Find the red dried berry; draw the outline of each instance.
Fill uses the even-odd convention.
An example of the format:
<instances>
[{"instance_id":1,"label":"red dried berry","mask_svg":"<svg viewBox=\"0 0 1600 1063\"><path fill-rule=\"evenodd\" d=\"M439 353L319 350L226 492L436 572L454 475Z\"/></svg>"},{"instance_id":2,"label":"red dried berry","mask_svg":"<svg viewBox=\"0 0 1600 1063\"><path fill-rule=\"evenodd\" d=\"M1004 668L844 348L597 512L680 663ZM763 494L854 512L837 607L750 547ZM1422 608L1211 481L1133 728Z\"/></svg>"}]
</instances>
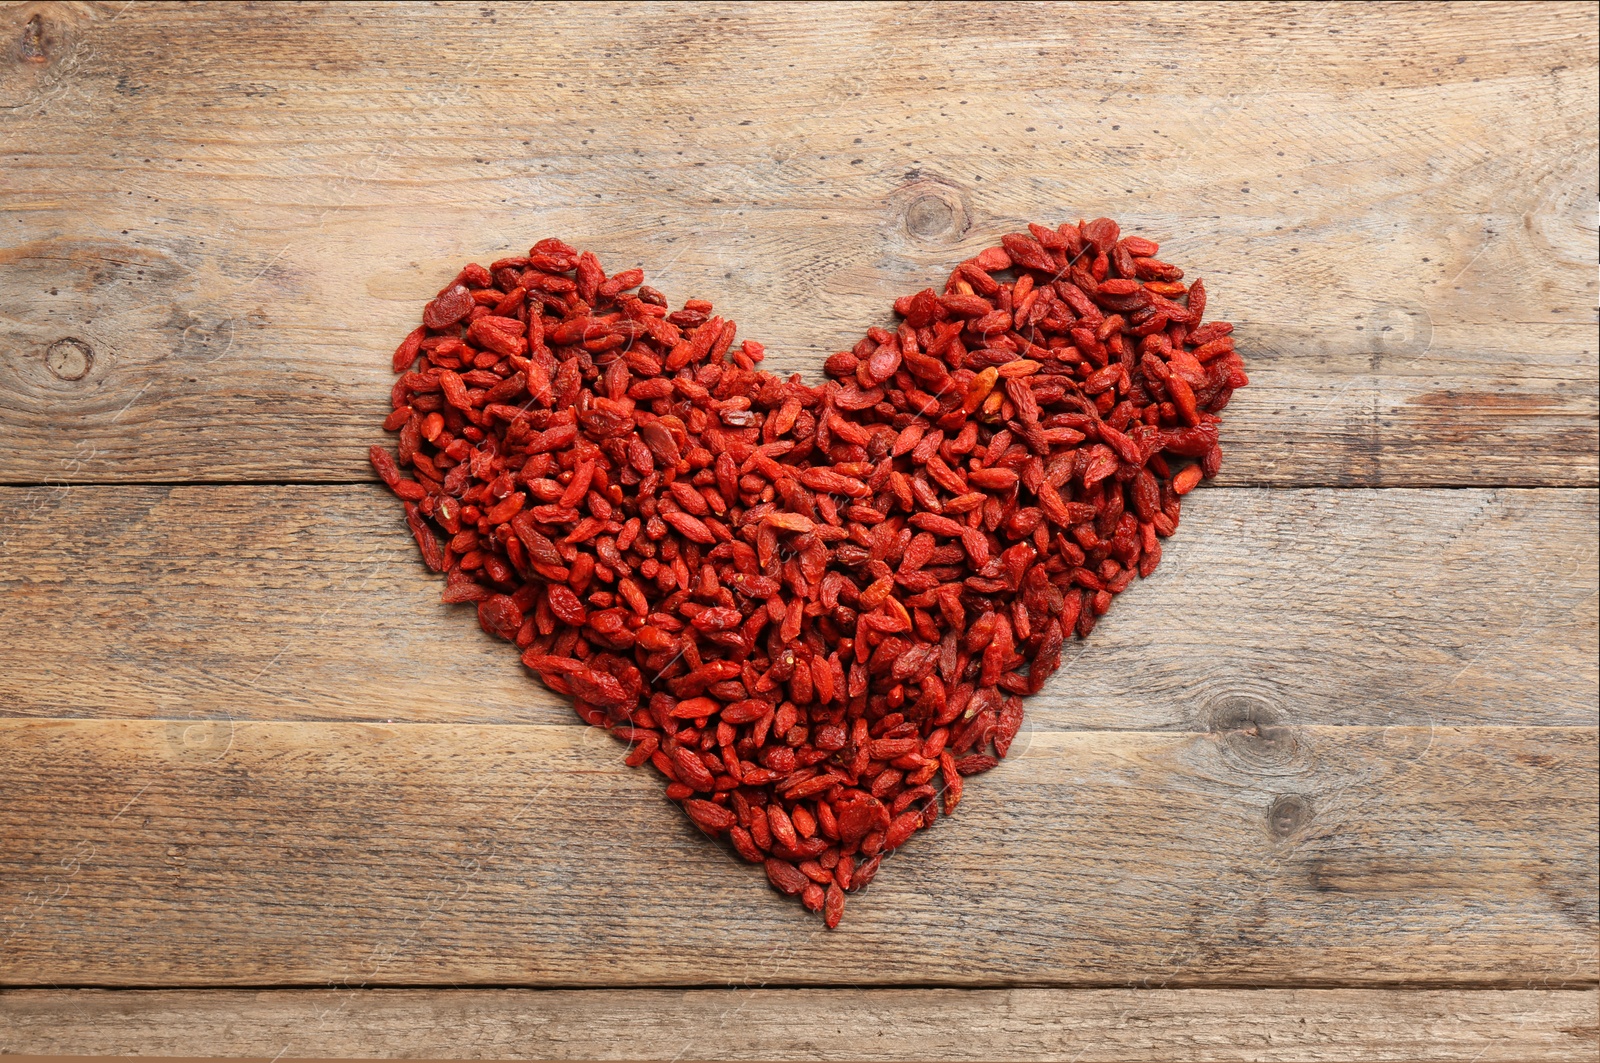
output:
<instances>
[{"instance_id":1,"label":"red dried berry","mask_svg":"<svg viewBox=\"0 0 1600 1063\"><path fill-rule=\"evenodd\" d=\"M960 806L966 776L995 768L1012 748L1023 721L1022 700L1058 669L1065 638L1086 636L1117 593L1154 571L1188 492L1220 468L1219 413L1247 379L1227 322L1205 322L1205 285L1155 257L1158 245L1099 220L1012 233L957 267L944 287L897 300L898 330L877 329L825 362L826 382L813 386L757 370L765 351L697 299L672 312L637 268L607 278L597 258L552 238L486 269L472 264L423 309L423 323L398 345L387 430L399 432L397 455L372 447L374 472L403 502L407 524L428 567L445 573L444 601L475 604L483 631L516 643L526 665L551 689L574 698L578 715L629 743L628 765L654 764L690 819L836 928L848 892L865 888L888 853Z\"/></svg>"}]
</instances>

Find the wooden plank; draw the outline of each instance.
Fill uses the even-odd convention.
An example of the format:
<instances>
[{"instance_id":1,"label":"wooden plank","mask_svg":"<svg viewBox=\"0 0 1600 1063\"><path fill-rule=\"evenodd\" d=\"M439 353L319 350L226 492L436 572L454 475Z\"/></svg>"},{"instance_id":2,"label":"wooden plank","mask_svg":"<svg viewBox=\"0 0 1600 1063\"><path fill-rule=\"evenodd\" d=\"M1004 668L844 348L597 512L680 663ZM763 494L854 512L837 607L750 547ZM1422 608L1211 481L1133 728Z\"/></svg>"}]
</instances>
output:
<instances>
[{"instance_id":1,"label":"wooden plank","mask_svg":"<svg viewBox=\"0 0 1600 1063\"><path fill-rule=\"evenodd\" d=\"M1194 494L1156 576L1128 592L1086 642L1073 643L1062 671L1029 705L1030 729L1204 729L1224 720L1280 724L1466 724L1595 725L1600 651L1597 556L1598 495L1589 490L1216 490ZM528 678L510 647L481 633L471 608L439 603L440 581L420 566L393 499L375 487L233 486L0 490L0 614L10 634L0 645L0 715L44 716L579 723L567 707Z\"/></svg>"},{"instance_id":2,"label":"wooden plank","mask_svg":"<svg viewBox=\"0 0 1600 1063\"><path fill-rule=\"evenodd\" d=\"M457 266L558 232L591 246L615 269L642 263L672 297L709 296L770 347L773 368L816 374L821 358L884 318L891 297L938 281L953 262L1025 221L1108 214L1161 241L1172 259L1208 279L1216 314L1235 320L1254 382L1229 411L1226 482L1238 485L1594 485L1600 478L1596 356L1597 22L1592 5L1226 6L1110 16L1098 7L659 5L641 8L255 6L243 20L231 6L13 5L0 13L0 145L8 145L0 204L12 220L0 241L0 404L8 446L4 483L212 480L358 481L388 393L387 353Z\"/></svg>"},{"instance_id":3,"label":"wooden plank","mask_svg":"<svg viewBox=\"0 0 1600 1063\"><path fill-rule=\"evenodd\" d=\"M949 1060L1127 1061L1132 1060L1288 1060L1523 1061L1593 1060L1596 1048L1595 991L1333 990L747 990L519 991L326 989L310 991L7 991L0 998L0 1053L285 1058L387 1056L502 1059Z\"/></svg>"},{"instance_id":4,"label":"wooden plank","mask_svg":"<svg viewBox=\"0 0 1600 1063\"><path fill-rule=\"evenodd\" d=\"M1593 986L1597 977L1597 766L1594 728L1305 727L1184 734L1037 732L998 770L972 779L960 812L889 860L834 934L769 889L761 872L697 835L648 774L621 766L619 745L598 729L524 726L33 720L0 722L0 877L17 900L3 918L0 984L69 986L324 985L586 986L688 985L1203 986L1225 985L1523 987Z\"/></svg>"}]
</instances>

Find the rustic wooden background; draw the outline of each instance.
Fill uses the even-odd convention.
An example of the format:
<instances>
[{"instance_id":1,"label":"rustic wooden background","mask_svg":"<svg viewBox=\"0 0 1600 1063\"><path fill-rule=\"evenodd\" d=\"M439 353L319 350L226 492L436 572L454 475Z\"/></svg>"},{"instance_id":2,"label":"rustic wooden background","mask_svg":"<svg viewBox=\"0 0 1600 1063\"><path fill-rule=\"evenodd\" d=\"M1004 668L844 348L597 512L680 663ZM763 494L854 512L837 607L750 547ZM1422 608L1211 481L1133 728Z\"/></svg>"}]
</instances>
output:
<instances>
[{"instance_id":1,"label":"rustic wooden background","mask_svg":"<svg viewBox=\"0 0 1600 1063\"><path fill-rule=\"evenodd\" d=\"M1102 6L534 6L491 1L454 7L30 4L0 6L0 1030L0 1052L282 1056L402 1053L509 1058L1590 1059L1597 1050L1597 15L1593 4ZM1232 319L1254 383L1229 408L1224 476L1194 498L1158 576L1130 592L1032 705L1016 756L972 786L961 814L892 859L832 935L694 832L604 735L581 725L457 607L443 606L363 456L387 407L389 350L455 268L562 234L615 268L640 263L671 297L708 296L769 347L776 367L808 373L912 290L1022 222L1107 214L1153 239L1209 287L1217 316Z\"/></svg>"}]
</instances>

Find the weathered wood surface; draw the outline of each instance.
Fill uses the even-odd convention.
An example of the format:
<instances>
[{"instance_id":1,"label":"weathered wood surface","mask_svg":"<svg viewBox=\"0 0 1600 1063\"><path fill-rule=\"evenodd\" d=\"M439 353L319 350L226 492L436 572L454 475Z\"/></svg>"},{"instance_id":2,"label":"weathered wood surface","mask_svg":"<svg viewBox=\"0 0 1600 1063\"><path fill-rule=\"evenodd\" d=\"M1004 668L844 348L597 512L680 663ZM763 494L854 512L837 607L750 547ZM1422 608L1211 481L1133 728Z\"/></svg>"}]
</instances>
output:
<instances>
[{"instance_id":1,"label":"weathered wood surface","mask_svg":"<svg viewBox=\"0 0 1600 1063\"><path fill-rule=\"evenodd\" d=\"M994 1060L1126 1061L1131 1060L1444 1061L1499 1063L1594 1059L1597 1047L1595 991L1195 990L797 990L475 991L326 989L309 991L12 991L0 993L0 1053L287 1058L354 1057L643 1060Z\"/></svg>"},{"instance_id":2,"label":"weathered wood surface","mask_svg":"<svg viewBox=\"0 0 1600 1063\"><path fill-rule=\"evenodd\" d=\"M1597 598L1597 494L1589 490L1218 490L1193 494L1157 574L1125 595L1028 708L1031 729L1205 729L1221 721L1321 725L1460 724L1595 725L1600 608ZM439 603L440 581L421 566L394 499L379 487L354 486L0 488L0 596L16 619L0 647L0 715L579 723L563 702L531 680L508 645L481 633L472 608Z\"/></svg>"},{"instance_id":3,"label":"weathered wood surface","mask_svg":"<svg viewBox=\"0 0 1600 1063\"><path fill-rule=\"evenodd\" d=\"M213 1034L240 1052L513 1056L739 1058L1593 1058L1597 1024L1597 465L1596 220L1600 18L1592 5L844 6L154 5L0 3L0 429L0 729L0 985L345 985L339 992L0 993L0 1051L211 1052ZM619 268L639 263L671 297L708 296L770 348L772 368L805 373L955 261L1025 221L1104 214L1152 237L1211 288L1214 314L1235 320L1254 383L1229 408L1223 488L1195 495L1157 577L1129 593L1031 708L1011 761L971 785L962 813L893 858L831 936L693 831L604 734L580 726L426 577L363 459L387 404L387 352L457 265L564 234ZM449 984L553 987L513 993L354 990ZM681 992L669 985L878 987Z\"/></svg>"},{"instance_id":4,"label":"weathered wood surface","mask_svg":"<svg viewBox=\"0 0 1600 1063\"><path fill-rule=\"evenodd\" d=\"M159 6L13 5L0 11L0 264L0 413L7 430L0 482L360 480L386 403L388 352L458 265L560 233L595 249L613 269L641 263L672 297L709 296L771 347L773 367L816 374L821 358L885 317L891 297L938 281L953 262L1025 221L1108 214L1161 241L1171 259L1208 278L1216 314L1235 320L1254 382L1229 411L1225 482L1241 485L1596 484L1596 16L1592 5L1080 7L935 5L827 6Z\"/></svg>"},{"instance_id":5,"label":"weathered wood surface","mask_svg":"<svg viewBox=\"0 0 1600 1063\"><path fill-rule=\"evenodd\" d=\"M1309 727L1198 733L1031 732L1002 767L971 781L959 813L893 856L833 934L770 890L761 872L698 836L648 773L621 766L616 742L600 729L542 726L8 720L0 724L0 878L16 900L0 921L0 984L191 986L199 984L632 986L639 985L1206 986L1210 985L1584 987L1596 981L1598 762L1593 728Z\"/></svg>"}]
</instances>

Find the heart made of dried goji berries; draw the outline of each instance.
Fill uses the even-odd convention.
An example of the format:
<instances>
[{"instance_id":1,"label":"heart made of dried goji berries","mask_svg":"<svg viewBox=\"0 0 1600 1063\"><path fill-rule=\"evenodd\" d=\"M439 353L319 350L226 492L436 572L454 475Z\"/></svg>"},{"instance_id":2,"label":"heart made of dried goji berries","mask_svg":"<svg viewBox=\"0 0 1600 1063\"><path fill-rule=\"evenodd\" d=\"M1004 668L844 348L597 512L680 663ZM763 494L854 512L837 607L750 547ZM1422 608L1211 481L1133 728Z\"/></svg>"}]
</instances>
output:
<instances>
[{"instance_id":1,"label":"heart made of dried goji berries","mask_svg":"<svg viewBox=\"0 0 1600 1063\"><path fill-rule=\"evenodd\" d=\"M940 294L928 289L895 301L898 330L870 329L853 350L827 358L819 386L758 371L764 350L696 299L674 312L635 268L607 278L594 255L543 239L525 255L467 267L423 309L423 323L398 346L388 431L399 431L398 461L375 445L370 460L399 498L427 566L446 573L445 602L475 602L483 630L516 643L526 665L589 721L628 743L627 764L653 763L693 823L764 869L771 884L837 926L847 893L867 886L888 854L961 802L963 779L994 767L1012 745L1029 695L1057 668L1064 638L1087 635L1117 593L1154 570L1185 493L1219 468L1218 414L1246 378L1226 323L1203 324L1205 287L1155 257L1158 245L1103 219L1015 233L955 267Z\"/></svg>"}]
</instances>

